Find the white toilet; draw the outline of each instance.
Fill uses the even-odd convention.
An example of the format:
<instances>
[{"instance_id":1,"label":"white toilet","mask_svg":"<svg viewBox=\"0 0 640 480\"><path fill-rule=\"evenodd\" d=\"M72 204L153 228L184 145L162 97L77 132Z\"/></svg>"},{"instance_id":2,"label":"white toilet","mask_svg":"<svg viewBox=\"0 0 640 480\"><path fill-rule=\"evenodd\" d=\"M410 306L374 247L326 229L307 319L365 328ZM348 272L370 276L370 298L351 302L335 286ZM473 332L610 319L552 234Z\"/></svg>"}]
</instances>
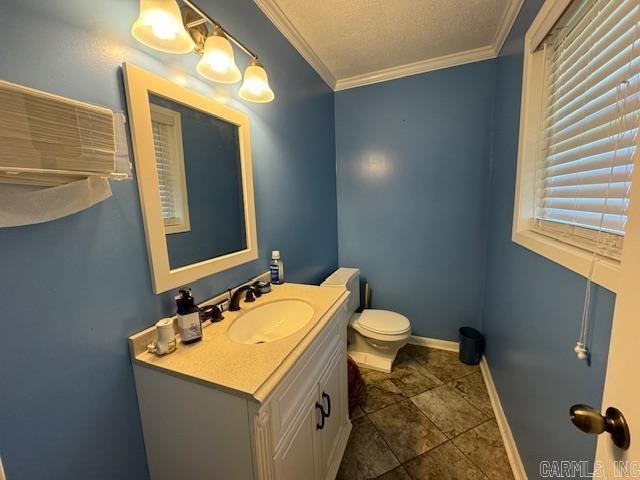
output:
<instances>
[{"instance_id":1,"label":"white toilet","mask_svg":"<svg viewBox=\"0 0 640 480\"><path fill-rule=\"evenodd\" d=\"M411 334L411 328L409 320L403 315L393 312L384 310L366 309L360 314L355 313L360 303L360 270L353 268L339 268L323 282L321 286L335 286L346 287L351 293L348 303L348 314L352 316L349 323L348 340L348 353L360 366L389 373L398 350L406 344Z\"/></svg>"}]
</instances>

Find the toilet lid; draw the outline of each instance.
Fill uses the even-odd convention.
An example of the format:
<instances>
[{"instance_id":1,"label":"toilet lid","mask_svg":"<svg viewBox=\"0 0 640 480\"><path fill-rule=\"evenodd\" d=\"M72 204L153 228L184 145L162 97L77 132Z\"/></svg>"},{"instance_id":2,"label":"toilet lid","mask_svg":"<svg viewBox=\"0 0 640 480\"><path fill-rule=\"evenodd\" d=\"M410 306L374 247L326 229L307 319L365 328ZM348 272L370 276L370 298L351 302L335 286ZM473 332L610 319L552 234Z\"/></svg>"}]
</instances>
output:
<instances>
[{"instance_id":1,"label":"toilet lid","mask_svg":"<svg viewBox=\"0 0 640 480\"><path fill-rule=\"evenodd\" d=\"M358 320L358 324L364 328L375 333L384 334L399 334L404 333L410 329L410 322L405 316L391 311L370 309L364 309Z\"/></svg>"}]
</instances>

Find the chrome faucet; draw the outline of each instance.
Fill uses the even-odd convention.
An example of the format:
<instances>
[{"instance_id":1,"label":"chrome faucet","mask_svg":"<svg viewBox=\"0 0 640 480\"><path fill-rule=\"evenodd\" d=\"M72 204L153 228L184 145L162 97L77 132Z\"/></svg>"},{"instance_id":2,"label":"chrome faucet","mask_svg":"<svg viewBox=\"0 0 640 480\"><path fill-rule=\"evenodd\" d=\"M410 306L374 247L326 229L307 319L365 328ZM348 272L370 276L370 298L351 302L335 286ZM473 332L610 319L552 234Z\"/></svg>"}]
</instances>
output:
<instances>
[{"instance_id":1,"label":"chrome faucet","mask_svg":"<svg viewBox=\"0 0 640 480\"><path fill-rule=\"evenodd\" d=\"M236 311L240 310L239 304L242 293L246 291L245 302L249 303L255 301L255 297L260 297L262 294L256 286L252 285L245 285L238 288L233 294L230 302L229 311Z\"/></svg>"}]
</instances>

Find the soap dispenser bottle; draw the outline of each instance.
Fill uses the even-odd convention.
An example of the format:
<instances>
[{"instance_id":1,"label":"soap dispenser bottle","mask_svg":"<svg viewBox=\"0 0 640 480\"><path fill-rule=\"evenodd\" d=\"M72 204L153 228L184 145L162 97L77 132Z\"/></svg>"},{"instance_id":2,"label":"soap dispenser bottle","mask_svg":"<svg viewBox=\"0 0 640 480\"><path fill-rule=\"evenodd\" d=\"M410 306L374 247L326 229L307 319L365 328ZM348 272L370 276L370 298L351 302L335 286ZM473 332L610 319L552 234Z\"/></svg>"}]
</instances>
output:
<instances>
[{"instance_id":1,"label":"soap dispenser bottle","mask_svg":"<svg viewBox=\"0 0 640 480\"><path fill-rule=\"evenodd\" d=\"M177 320L179 333L182 343L187 344L194 343L202 339L202 328L199 310L195 303L190 289L181 289L178 296L175 297L177 306Z\"/></svg>"}]
</instances>

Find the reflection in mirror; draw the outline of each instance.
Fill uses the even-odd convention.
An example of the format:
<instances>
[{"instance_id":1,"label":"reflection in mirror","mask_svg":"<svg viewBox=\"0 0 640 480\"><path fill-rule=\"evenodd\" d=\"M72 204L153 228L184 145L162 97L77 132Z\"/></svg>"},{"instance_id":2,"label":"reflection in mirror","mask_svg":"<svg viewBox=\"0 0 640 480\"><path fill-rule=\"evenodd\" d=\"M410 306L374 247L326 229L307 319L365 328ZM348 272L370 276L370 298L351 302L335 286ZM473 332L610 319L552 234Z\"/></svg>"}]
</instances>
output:
<instances>
[{"instance_id":1,"label":"reflection in mirror","mask_svg":"<svg viewBox=\"0 0 640 480\"><path fill-rule=\"evenodd\" d=\"M207 113L156 95L149 94L155 156L160 190L160 199L169 259L170 270L247 249L247 240L243 199L242 176L239 135L237 126Z\"/></svg>"}]
</instances>

